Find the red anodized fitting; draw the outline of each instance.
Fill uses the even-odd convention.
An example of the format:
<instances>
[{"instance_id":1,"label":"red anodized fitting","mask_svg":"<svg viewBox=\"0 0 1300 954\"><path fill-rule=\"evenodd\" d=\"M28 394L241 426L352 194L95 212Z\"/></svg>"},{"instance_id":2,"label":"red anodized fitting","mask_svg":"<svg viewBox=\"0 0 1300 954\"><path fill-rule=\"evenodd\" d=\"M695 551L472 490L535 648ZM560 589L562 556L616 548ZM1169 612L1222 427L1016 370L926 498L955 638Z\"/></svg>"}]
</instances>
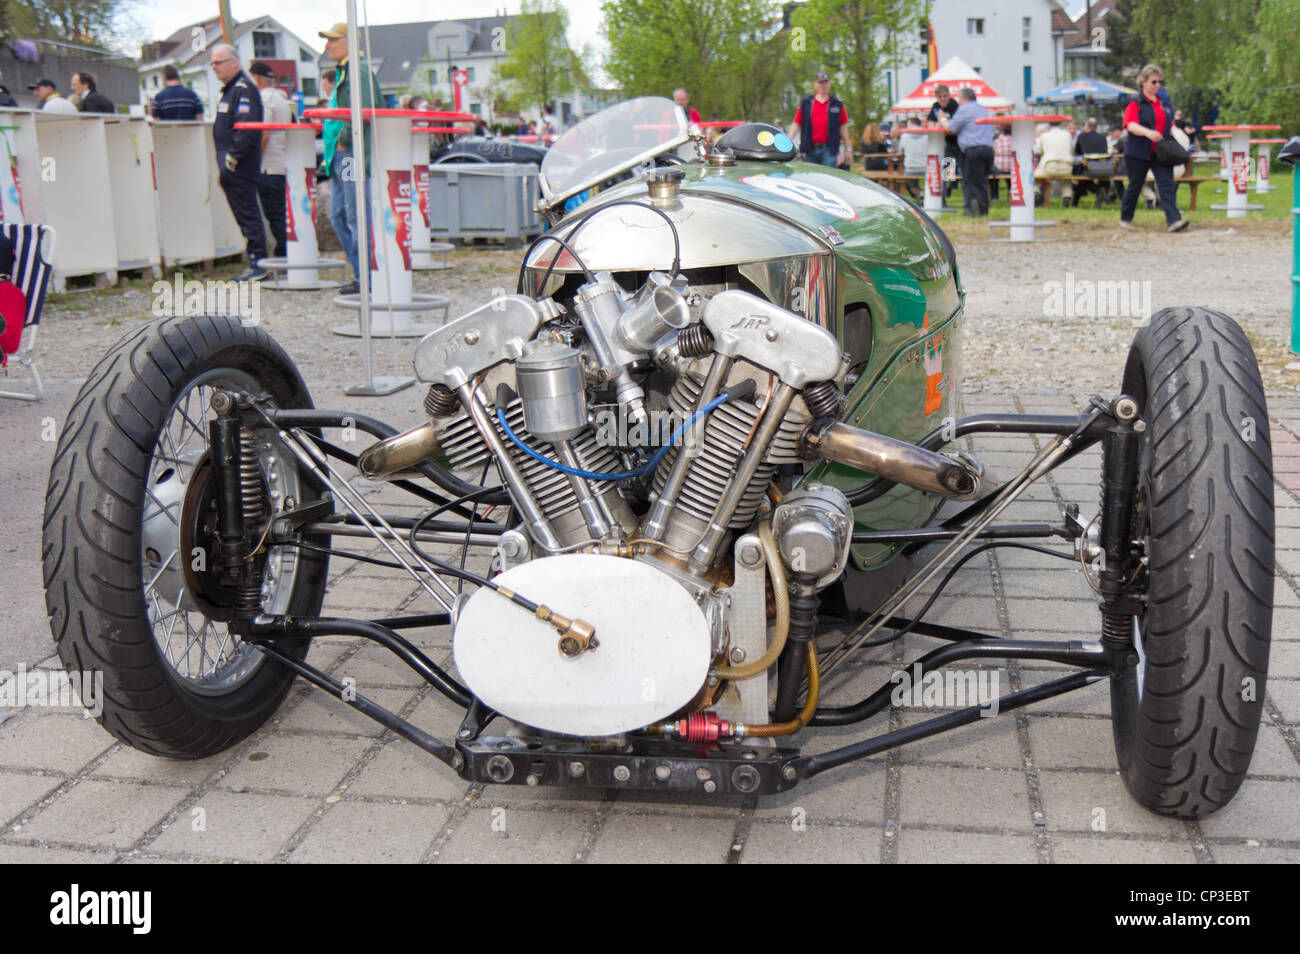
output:
<instances>
[{"instance_id":1,"label":"red anodized fitting","mask_svg":"<svg viewBox=\"0 0 1300 954\"><path fill-rule=\"evenodd\" d=\"M687 718L679 721L676 727L678 733L682 740L695 744L706 745L716 744L723 736L730 736L734 733L732 724L719 718L715 711L690 713Z\"/></svg>"}]
</instances>

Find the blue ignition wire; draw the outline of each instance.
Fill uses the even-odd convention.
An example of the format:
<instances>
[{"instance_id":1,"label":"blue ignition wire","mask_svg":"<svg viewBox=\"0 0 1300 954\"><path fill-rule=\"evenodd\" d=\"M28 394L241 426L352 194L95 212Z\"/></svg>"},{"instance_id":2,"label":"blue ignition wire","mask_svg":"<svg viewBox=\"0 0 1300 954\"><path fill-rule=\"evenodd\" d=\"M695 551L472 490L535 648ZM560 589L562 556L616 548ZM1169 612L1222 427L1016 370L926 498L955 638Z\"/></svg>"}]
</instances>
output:
<instances>
[{"instance_id":1,"label":"blue ignition wire","mask_svg":"<svg viewBox=\"0 0 1300 954\"><path fill-rule=\"evenodd\" d=\"M659 448L646 464L633 470L621 473L598 473L570 467L561 463L547 458L523 442L509 425L503 409L498 408L496 412L498 421L506 434L518 447L531 457L546 466L564 473L597 480L622 480L637 477L653 471L658 465L671 447L697 420L727 401L732 396L724 392L692 415L690 419L673 433L666 444Z\"/></svg>"}]
</instances>

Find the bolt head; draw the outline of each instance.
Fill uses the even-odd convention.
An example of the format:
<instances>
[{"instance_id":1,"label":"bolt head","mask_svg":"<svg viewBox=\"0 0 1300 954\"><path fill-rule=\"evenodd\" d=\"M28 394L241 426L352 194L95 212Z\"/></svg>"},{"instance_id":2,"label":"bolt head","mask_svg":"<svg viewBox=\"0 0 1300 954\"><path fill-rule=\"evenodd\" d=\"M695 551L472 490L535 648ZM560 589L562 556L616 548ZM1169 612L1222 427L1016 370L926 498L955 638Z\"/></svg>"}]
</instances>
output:
<instances>
[{"instance_id":1,"label":"bolt head","mask_svg":"<svg viewBox=\"0 0 1300 954\"><path fill-rule=\"evenodd\" d=\"M769 342L775 342L779 337L779 333L774 329L770 329L765 332L764 338Z\"/></svg>"},{"instance_id":2,"label":"bolt head","mask_svg":"<svg viewBox=\"0 0 1300 954\"><path fill-rule=\"evenodd\" d=\"M575 778L582 777L585 773L585 765L577 761L569 763L568 769L570 776Z\"/></svg>"},{"instance_id":3,"label":"bolt head","mask_svg":"<svg viewBox=\"0 0 1300 954\"><path fill-rule=\"evenodd\" d=\"M617 781L624 782L628 781L631 773L627 766L619 765L613 769L613 776Z\"/></svg>"},{"instance_id":4,"label":"bolt head","mask_svg":"<svg viewBox=\"0 0 1300 954\"><path fill-rule=\"evenodd\" d=\"M667 781L671 776L671 767L666 764L659 764L654 769L653 773L655 778L660 781Z\"/></svg>"},{"instance_id":5,"label":"bolt head","mask_svg":"<svg viewBox=\"0 0 1300 954\"><path fill-rule=\"evenodd\" d=\"M711 780L709 780L704 782L703 789L706 793L713 794L717 789L717 783Z\"/></svg>"},{"instance_id":6,"label":"bolt head","mask_svg":"<svg viewBox=\"0 0 1300 954\"><path fill-rule=\"evenodd\" d=\"M469 331L463 336L464 344L472 346L477 344L480 339L480 334L476 331Z\"/></svg>"},{"instance_id":7,"label":"bolt head","mask_svg":"<svg viewBox=\"0 0 1300 954\"><path fill-rule=\"evenodd\" d=\"M788 781L794 781L797 777L797 769L791 764L786 764L782 769L782 778Z\"/></svg>"},{"instance_id":8,"label":"bolt head","mask_svg":"<svg viewBox=\"0 0 1300 954\"><path fill-rule=\"evenodd\" d=\"M743 662L745 658L745 652L741 647L736 647L731 650L729 657L730 661L734 664L738 664Z\"/></svg>"}]
</instances>

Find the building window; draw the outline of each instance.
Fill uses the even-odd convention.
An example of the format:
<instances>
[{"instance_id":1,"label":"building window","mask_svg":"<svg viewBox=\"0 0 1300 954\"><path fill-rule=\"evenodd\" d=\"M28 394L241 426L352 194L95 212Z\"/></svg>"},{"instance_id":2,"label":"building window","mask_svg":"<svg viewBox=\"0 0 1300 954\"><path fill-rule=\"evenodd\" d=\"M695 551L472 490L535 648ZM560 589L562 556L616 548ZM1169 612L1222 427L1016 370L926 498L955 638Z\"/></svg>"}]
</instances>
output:
<instances>
[{"instance_id":1,"label":"building window","mask_svg":"<svg viewBox=\"0 0 1300 954\"><path fill-rule=\"evenodd\" d=\"M1024 17L1022 20L1022 48L1024 52L1030 52L1031 27L1032 21L1030 17Z\"/></svg>"},{"instance_id":2,"label":"building window","mask_svg":"<svg viewBox=\"0 0 1300 954\"><path fill-rule=\"evenodd\" d=\"M154 88L158 88L160 84L159 81L159 75L155 74L152 78L153 86Z\"/></svg>"},{"instance_id":3,"label":"building window","mask_svg":"<svg viewBox=\"0 0 1300 954\"><path fill-rule=\"evenodd\" d=\"M984 36L984 18L968 18L966 22L968 36Z\"/></svg>"},{"instance_id":4,"label":"building window","mask_svg":"<svg viewBox=\"0 0 1300 954\"><path fill-rule=\"evenodd\" d=\"M434 68L427 71L428 84L431 89L437 85L437 72Z\"/></svg>"},{"instance_id":5,"label":"building window","mask_svg":"<svg viewBox=\"0 0 1300 954\"><path fill-rule=\"evenodd\" d=\"M300 48L300 62L310 63L314 60L314 56L311 51L305 48Z\"/></svg>"},{"instance_id":6,"label":"building window","mask_svg":"<svg viewBox=\"0 0 1300 954\"><path fill-rule=\"evenodd\" d=\"M270 32L254 31L252 35L253 41L253 57L257 59L271 59L276 58L276 35Z\"/></svg>"},{"instance_id":7,"label":"building window","mask_svg":"<svg viewBox=\"0 0 1300 954\"><path fill-rule=\"evenodd\" d=\"M475 81L476 77L474 67L468 67L466 71L467 73L467 80L471 82Z\"/></svg>"},{"instance_id":8,"label":"building window","mask_svg":"<svg viewBox=\"0 0 1300 954\"><path fill-rule=\"evenodd\" d=\"M309 77L303 77L301 84L304 97L309 98L313 98L317 97L317 82L315 78Z\"/></svg>"},{"instance_id":9,"label":"building window","mask_svg":"<svg viewBox=\"0 0 1300 954\"><path fill-rule=\"evenodd\" d=\"M1028 102L1032 97L1032 68L1029 66L1023 66L1023 77L1024 99Z\"/></svg>"},{"instance_id":10,"label":"building window","mask_svg":"<svg viewBox=\"0 0 1300 954\"><path fill-rule=\"evenodd\" d=\"M471 103L469 106L469 112L476 117L481 116L481 103Z\"/></svg>"}]
</instances>

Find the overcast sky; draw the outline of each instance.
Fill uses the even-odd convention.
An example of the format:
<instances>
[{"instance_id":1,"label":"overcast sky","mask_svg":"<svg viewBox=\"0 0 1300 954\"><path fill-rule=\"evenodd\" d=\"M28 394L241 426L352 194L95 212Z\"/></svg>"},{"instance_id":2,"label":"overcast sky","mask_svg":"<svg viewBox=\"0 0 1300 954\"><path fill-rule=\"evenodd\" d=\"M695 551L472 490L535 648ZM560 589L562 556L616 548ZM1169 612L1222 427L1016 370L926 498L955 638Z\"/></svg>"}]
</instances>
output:
<instances>
[{"instance_id":1,"label":"overcast sky","mask_svg":"<svg viewBox=\"0 0 1300 954\"><path fill-rule=\"evenodd\" d=\"M363 23L368 15L370 24L383 24L451 19L462 19L518 12L521 0L357 0L358 23ZM242 21L269 14L320 52L324 48L317 32L347 18L344 2L321 0L232 0L232 13L236 20ZM217 0L201 0L193 6L170 0L145 0L139 17L149 29L151 39L161 39L181 27L217 13ZM563 0L570 22L569 37L571 47L590 45L603 57L605 46L599 35L601 0Z\"/></svg>"}]
</instances>

